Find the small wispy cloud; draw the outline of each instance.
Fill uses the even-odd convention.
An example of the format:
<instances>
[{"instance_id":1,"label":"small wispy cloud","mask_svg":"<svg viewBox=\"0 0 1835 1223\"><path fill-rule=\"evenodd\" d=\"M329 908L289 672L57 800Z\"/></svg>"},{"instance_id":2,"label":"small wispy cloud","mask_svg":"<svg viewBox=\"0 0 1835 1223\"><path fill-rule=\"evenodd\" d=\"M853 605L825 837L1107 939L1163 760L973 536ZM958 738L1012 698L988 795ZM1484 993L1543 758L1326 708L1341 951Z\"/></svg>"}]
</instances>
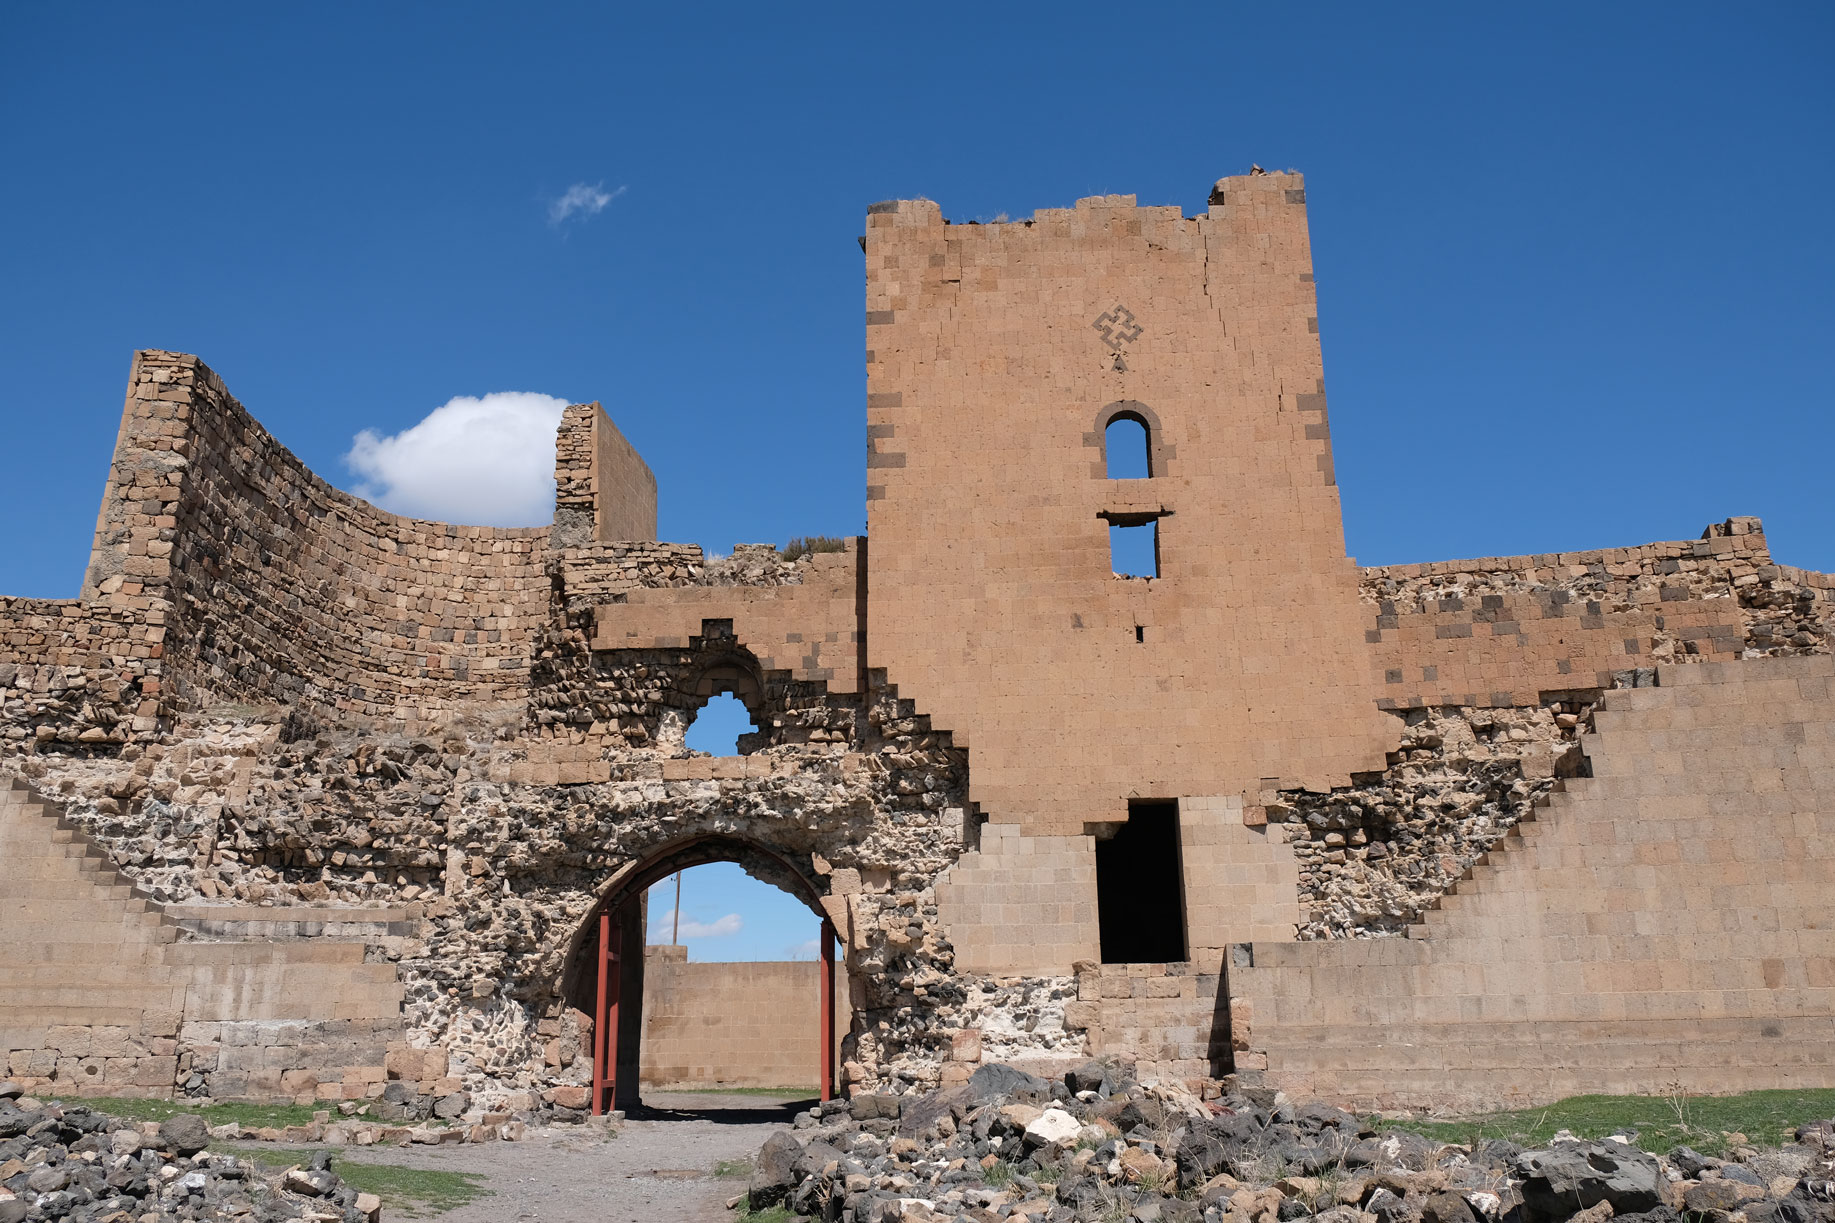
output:
<instances>
[{"instance_id":1,"label":"small wispy cloud","mask_svg":"<svg viewBox=\"0 0 1835 1223\"><path fill-rule=\"evenodd\" d=\"M575 218L587 219L599 214L614 200L624 194L628 188L624 185L607 192L602 181L596 184L577 183L569 187L562 195L551 202L549 208L549 225L558 227Z\"/></svg>"},{"instance_id":2,"label":"small wispy cloud","mask_svg":"<svg viewBox=\"0 0 1835 1223\"><path fill-rule=\"evenodd\" d=\"M804 942L796 944L786 949L786 958L793 961L812 960L816 958L820 949L819 939L811 939Z\"/></svg>"},{"instance_id":3,"label":"small wispy cloud","mask_svg":"<svg viewBox=\"0 0 1835 1223\"><path fill-rule=\"evenodd\" d=\"M676 936L684 940L692 939L726 937L739 933L744 926L740 914L730 913L711 922L703 922L683 916ZM673 909L650 917L650 928L653 939L665 938L670 930L675 930Z\"/></svg>"}]
</instances>

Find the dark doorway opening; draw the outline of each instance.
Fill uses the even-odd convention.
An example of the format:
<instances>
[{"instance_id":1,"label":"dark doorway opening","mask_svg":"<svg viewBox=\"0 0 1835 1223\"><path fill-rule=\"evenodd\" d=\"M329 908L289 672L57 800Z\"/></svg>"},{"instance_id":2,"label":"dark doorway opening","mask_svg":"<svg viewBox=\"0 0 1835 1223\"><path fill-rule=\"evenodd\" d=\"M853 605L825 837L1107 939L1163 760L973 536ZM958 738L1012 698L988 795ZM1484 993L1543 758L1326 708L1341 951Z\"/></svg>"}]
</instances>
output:
<instances>
[{"instance_id":1,"label":"dark doorway opening","mask_svg":"<svg viewBox=\"0 0 1835 1223\"><path fill-rule=\"evenodd\" d=\"M1104 963L1158 963L1183 961L1187 957L1177 803L1173 800L1132 800L1127 821L1111 837L1096 841L1098 912L1101 958Z\"/></svg>"}]
</instances>

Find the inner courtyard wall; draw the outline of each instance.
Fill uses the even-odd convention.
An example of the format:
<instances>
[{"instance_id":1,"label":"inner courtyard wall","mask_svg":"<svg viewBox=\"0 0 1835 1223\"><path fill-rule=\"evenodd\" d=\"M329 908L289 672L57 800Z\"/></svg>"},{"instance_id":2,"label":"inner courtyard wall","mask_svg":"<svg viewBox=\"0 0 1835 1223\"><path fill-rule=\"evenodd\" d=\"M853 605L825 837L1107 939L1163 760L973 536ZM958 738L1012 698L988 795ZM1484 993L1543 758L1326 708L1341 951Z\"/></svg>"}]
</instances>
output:
<instances>
[{"instance_id":1,"label":"inner courtyard wall","mask_svg":"<svg viewBox=\"0 0 1835 1223\"><path fill-rule=\"evenodd\" d=\"M661 1089L797 1088L814 1095L820 1076L819 1029L820 965L814 961L718 962L688 961L685 947L653 946L648 951L644 981L642 1083ZM835 974L837 1028L831 1058L839 1059L849 1004L848 986L843 974Z\"/></svg>"}]
</instances>

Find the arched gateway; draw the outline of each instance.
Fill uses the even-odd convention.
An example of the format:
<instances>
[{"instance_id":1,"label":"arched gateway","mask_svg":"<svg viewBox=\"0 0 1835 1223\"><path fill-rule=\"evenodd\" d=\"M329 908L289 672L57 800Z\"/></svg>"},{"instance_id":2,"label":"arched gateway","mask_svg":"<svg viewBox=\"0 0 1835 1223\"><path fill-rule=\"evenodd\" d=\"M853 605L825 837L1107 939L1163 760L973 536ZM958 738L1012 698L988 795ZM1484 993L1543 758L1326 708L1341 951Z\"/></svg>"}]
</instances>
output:
<instances>
[{"instance_id":1,"label":"arched gateway","mask_svg":"<svg viewBox=\"0 0 1835 1223\"><path fill-rule=\"evenodd\" d=\"M808 860L802 866L772 850L738 837L715 833L695 836L664 846L617 873L577 933L566 965L562 993L573 1009L591 1016L592 1081L589 1107L596 1116L611 1107L630 1108L639 1103L642 1055L643 1006L646 963L644 899L647 888L679 872L716 862L737 862L751 875L786 892L805 904L820 924L819 950L821 966L817 1004L818 1021L807 1037L818 1050L820 1099L831 1099L835 1088L835 928L821 901L828 891Z\"/></svg>"}]
</instances>

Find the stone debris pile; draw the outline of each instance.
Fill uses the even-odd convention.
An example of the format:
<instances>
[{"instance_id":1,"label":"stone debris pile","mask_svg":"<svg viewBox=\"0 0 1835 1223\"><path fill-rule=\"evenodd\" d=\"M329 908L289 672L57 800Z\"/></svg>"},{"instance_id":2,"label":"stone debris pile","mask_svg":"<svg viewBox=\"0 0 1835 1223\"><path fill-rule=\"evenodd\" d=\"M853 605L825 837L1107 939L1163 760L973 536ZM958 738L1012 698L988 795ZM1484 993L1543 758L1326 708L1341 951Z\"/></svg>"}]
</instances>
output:
<instances>
[{"instance_id":1,"label":"stone debris pile","mask_svg":"<svg viewBox=\"0 0 1835 1223\"><path fill-rule=\"evenodd\" d=\"M245 1220L249 1223L374 1223L381 1218L381 1201L342 1182L330 1168L330 1151L319 1152L308 1165L275 1172L232 1156L206 1154L211 1137L202 1118L185 1114L161 1122L132 1123L83 1107L27 1098L10 1082L0 1084L0 1223L176 1223L188 1220Z\"/></svg>"},{"instance_id":2,"label":"stone debris pile","mask_svg":"<svg viewBox=\"0 0 1835 1223\"><path fill-rule=\"evenodd\" d=\"M1500 1139L1453 1146L1400 1130L1385 1132L1332 1105L1230 1095L1207 1100L1179 1085L1136 1082L1124 1068L1093 1062L1052 1082L1000 1064L983 1065L963 1086L925 1095L865 1096L830 1102L799 1116L794 1131L775 1134L758 1156L747 1198L752 1211L780 1206L797 1217L856 1223L990 1223L1004 1219L1049 1223L1290 1223L1307 1218L1333 1223L1599 1223L1609 1218L1656 1223L1835 1223L1835 1121L1803 1126L1792 1144L1765 1151L1741 1144L1723 1161L1680 1146L1663 1157L1640 1149L1624 1134L1600 1142L1557 1137L1547 1148L1527 1150Z\"/></svg>"}]
</instances>

